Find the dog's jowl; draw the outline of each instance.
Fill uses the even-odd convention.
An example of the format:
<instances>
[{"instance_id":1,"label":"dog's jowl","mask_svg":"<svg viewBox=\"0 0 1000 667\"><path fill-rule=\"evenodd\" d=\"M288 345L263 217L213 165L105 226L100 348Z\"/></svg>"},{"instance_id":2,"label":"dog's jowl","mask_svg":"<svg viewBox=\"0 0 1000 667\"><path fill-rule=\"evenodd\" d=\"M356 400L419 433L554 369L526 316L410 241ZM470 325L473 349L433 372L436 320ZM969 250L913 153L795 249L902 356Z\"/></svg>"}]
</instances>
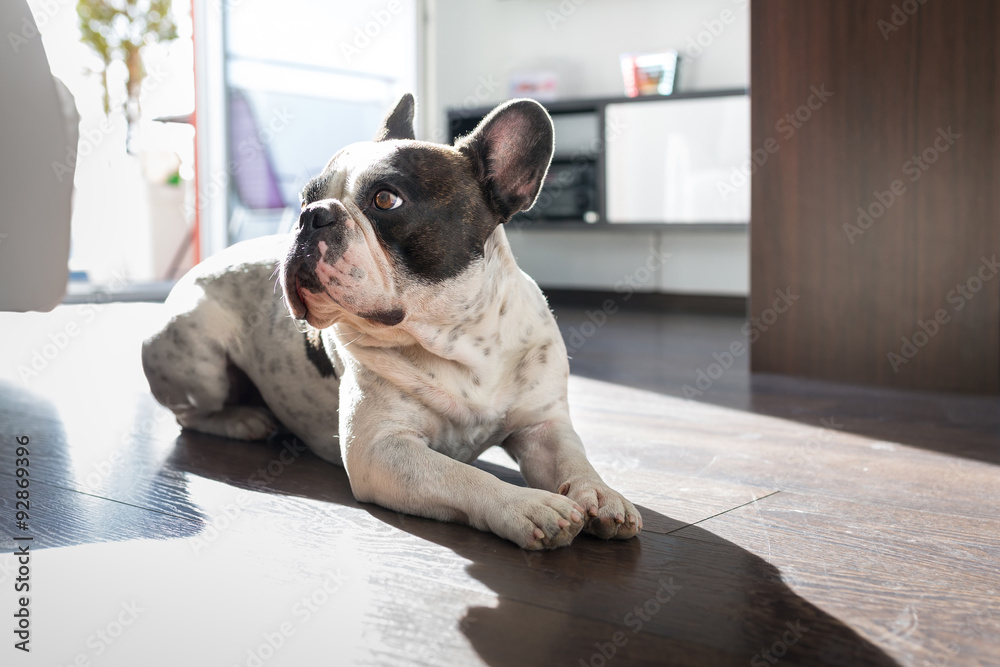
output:
<instances>
[{"instance_id":1,"label":"dog's jowl","mask_svg":"<svg viewBox=\"0 0 1000 667\"><path fill-rule=\"evenodd\" d=\"M230 438L261 439L283 426L322 457L345 466L355 498L414 515L464 523L497 534L529 550L567 546L581 530L606 538L632 538L643 523L633 504L604 483L586 458L581 441L570 422L567 400L568 360L558 328L539 287L517 268L503 226L514 214L533 206L553 153L553 127L546 111L532 100L514 100L497 108L469 135L449 146L414 140L414 99L405 94L384 120L375 140L342 148L302 192L300 219L294 233L240 243L204 261L179 281L167 300L167 323L143 344L142 361L154 397L173 412L183 427ZM509 484L469 464L490 446L504 447L517 462L530 489Z\"/></svg>"}]
</instances>

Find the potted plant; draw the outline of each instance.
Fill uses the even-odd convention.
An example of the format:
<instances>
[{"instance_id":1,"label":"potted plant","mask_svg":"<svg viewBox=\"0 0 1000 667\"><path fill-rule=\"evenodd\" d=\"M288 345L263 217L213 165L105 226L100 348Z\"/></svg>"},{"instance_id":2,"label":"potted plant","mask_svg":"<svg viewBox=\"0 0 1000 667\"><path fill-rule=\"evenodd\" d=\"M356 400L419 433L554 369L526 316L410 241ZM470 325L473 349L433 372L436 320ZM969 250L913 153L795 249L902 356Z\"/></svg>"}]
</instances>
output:
<instances>
[{"instance_id":1,"label":"potted plant","mask_svg":"<svg viewBox=\"0 0 1000 667\"><path fill-rule=\"evenodd\" d=\"M143 80L146 74L142 59L142 49L149 44L177 39L177 27L171 12L171 0L78 0L77 9L82 42L91 47L104 63L100 72L104 91L103 101L105 113L110 113L112 98L108 83L108 66L115 61L122 61L127 68L126 95L123 104L127 123L126 150L134 154L133 135L139 116L139 96Z\"/></svg>"}]
</instances>

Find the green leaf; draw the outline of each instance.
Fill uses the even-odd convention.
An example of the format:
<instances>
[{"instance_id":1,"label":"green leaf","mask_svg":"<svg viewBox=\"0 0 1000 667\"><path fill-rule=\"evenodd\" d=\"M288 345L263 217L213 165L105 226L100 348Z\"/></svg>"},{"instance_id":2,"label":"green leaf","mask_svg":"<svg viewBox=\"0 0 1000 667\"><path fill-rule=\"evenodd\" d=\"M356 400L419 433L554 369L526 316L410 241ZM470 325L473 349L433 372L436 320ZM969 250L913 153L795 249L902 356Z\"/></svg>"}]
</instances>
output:
<instances>
[{"instance_id":1,"label":"green leaf","mask_svg":"<svg viewBox=\"0 0 1000 667\"><path fill-rule=\"evenodd\" d=\"M138 94L145 72L141 59L142 48L148 43L164 43L177 38L177 26L171 11L171 0L78 0L77 13L82 42L91 48L100 58L105 66L102 75L105 112L110 113L110 92L108 88L106 72L108 65L115 60L124 61L129 70L127 89L131 97Z\"/></svg>"}]
</instances>

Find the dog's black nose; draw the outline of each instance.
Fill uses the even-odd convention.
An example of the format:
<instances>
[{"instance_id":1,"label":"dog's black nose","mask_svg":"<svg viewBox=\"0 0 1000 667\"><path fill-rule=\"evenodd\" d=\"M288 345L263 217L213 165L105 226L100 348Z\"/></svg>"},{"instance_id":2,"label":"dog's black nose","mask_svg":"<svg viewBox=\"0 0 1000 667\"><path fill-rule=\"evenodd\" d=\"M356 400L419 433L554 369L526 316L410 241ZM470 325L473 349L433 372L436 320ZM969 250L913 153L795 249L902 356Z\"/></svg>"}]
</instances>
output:
<instances>
[{"instance_id":1,"label":"dog's black nose","mask_svg":"<svg viewBox=\"0 0 1000 667\"><path fill-rule=\"evenodd\" d=\"M326 209L317 207L304 210L300 215L299 226L306 230L313 230L333 224L336 220L336 216L333 212Z\"/></svg>"},{"instance_id":2,"label":"dog's black nose","mask_svg":"<svg viewBox=\"0 0 1000 667\"><path fill-rule=\"evenodd\" d=\"M316 229L328 226L341 221L347 215L347 211L338 201L335 206L329 206L318 203L311 205L302 211L300 215L299 224L300 228L310 231Z\"/></svg>"}]
</instances>

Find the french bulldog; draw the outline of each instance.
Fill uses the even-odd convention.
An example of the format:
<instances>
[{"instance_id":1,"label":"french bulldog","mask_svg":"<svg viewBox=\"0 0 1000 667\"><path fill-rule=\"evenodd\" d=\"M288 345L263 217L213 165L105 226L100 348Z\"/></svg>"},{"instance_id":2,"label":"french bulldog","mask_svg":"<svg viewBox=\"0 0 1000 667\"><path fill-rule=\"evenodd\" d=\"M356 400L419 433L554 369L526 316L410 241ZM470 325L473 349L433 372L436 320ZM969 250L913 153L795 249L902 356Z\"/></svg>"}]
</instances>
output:
<instances>
[{"instance_id":1,"label":"french bulldog","mask_svg":"<svg viewBox=\"0 0 1000 667\"><path fill-rule=\"evenodd\" d=\"M567 399L568 355L551 310L537 284L517 268L503 224L534 205L553 154L553 125L544 107L528 99L514 100L497 107L468 135L447 146L414 139L414 97L406 93L385 118L374 141L354 144L339 151L301 193L301 213L293 233L235 244L196 266L178 282L167 299L168 322L143 343L142 362L153 396L174 413L181 427L232 439L264 439L282 425L323 458L345 467L355 499L409 514L471 525L533 550L567 546L581 530L603 538L632 538L643 526L635 506L603 481L585 456L583 443L571 424ZM491 446L501 446L516 461L529 488L509 484L470 463Z\"/></svg>"}]
</instances>

